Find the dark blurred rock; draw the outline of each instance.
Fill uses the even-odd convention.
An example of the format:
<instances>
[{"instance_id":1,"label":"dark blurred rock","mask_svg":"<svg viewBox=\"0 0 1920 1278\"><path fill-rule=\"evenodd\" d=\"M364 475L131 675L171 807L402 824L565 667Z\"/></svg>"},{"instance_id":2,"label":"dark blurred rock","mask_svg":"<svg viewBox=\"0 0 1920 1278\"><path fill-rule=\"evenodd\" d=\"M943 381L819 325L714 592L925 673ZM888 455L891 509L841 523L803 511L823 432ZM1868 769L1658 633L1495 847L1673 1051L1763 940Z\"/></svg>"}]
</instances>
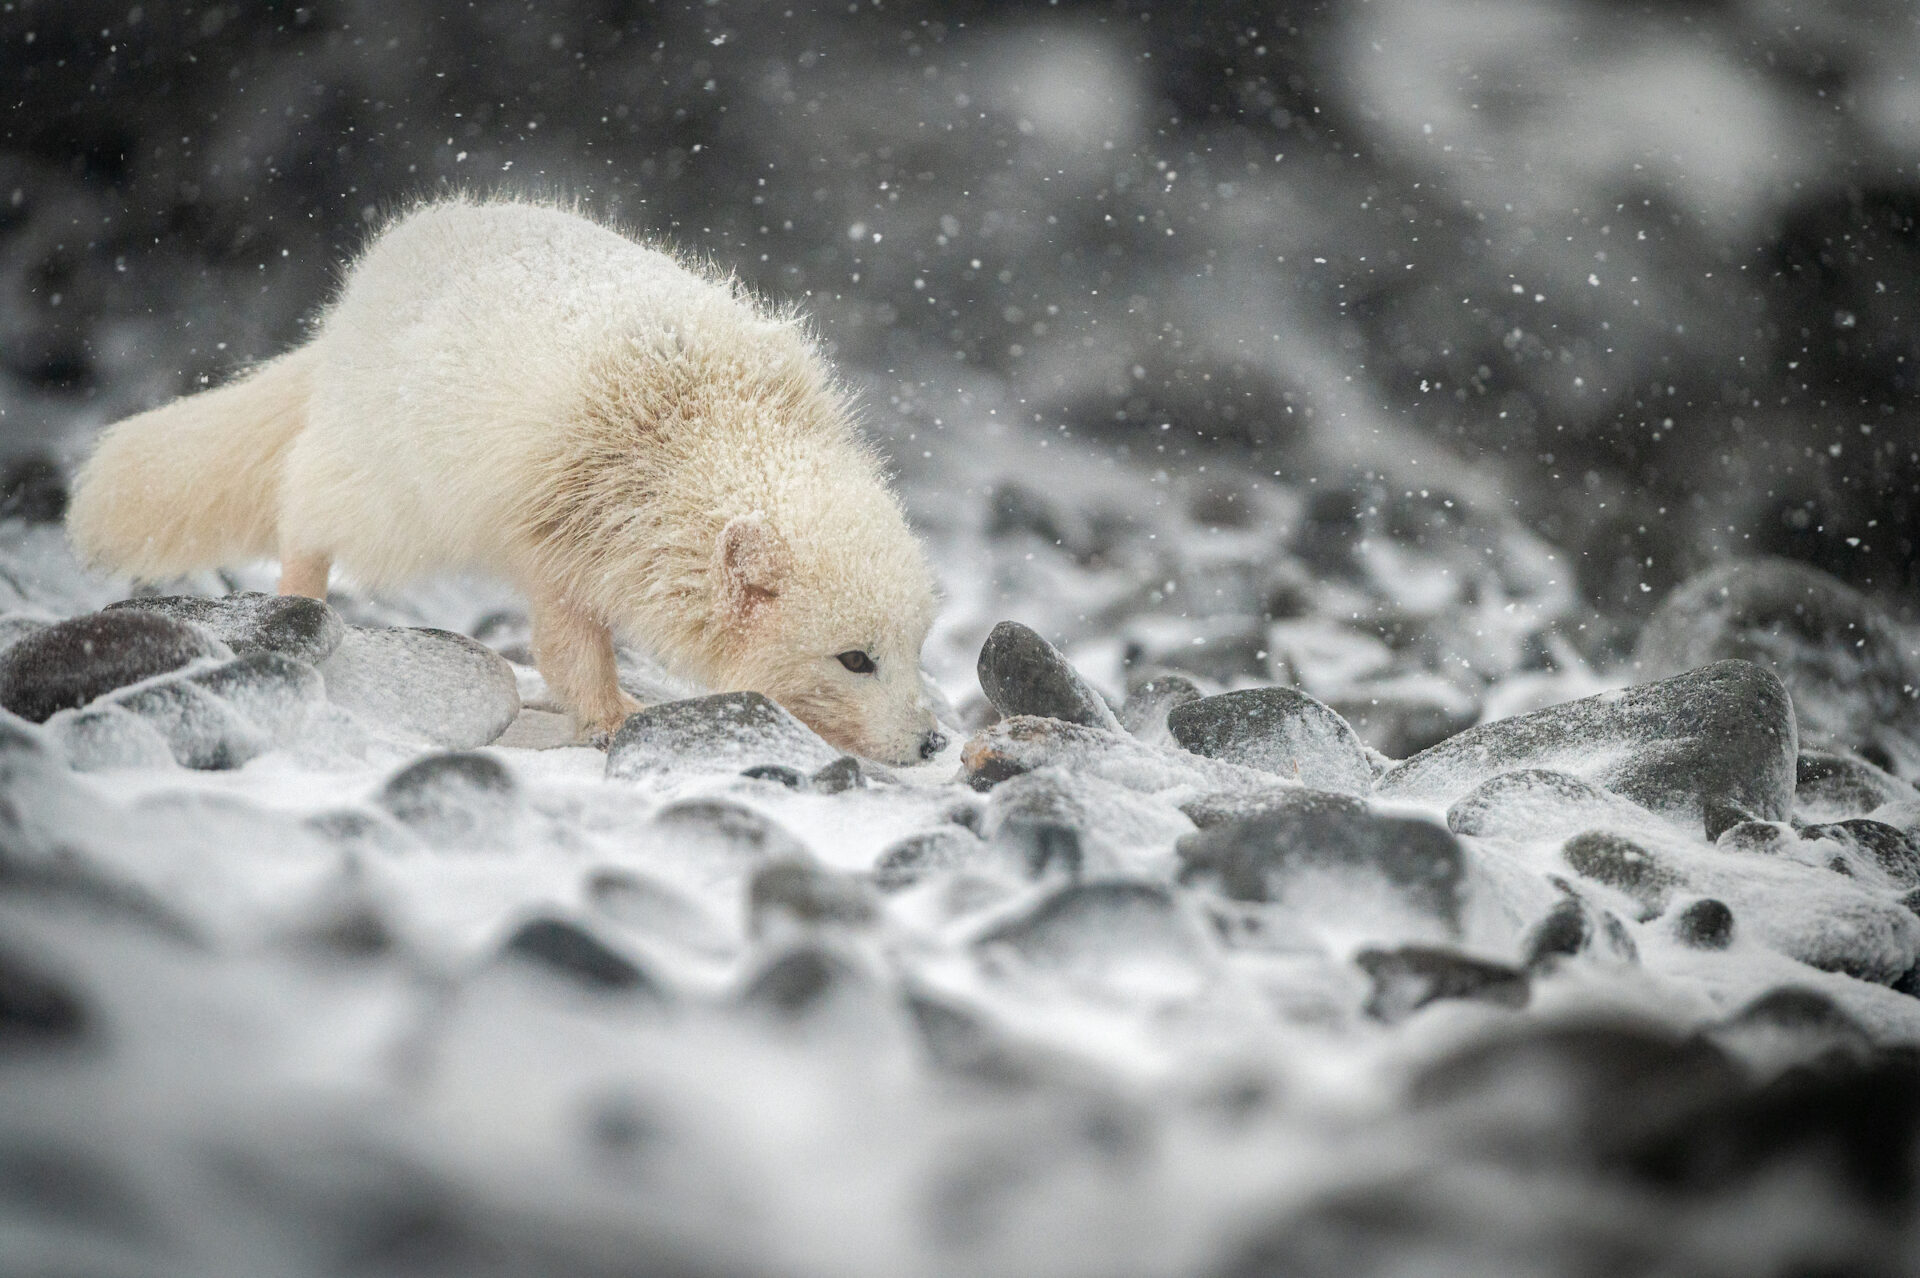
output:
<instances>
[{"instance_id":1,"label":"dark blurred rock","mask_svg":"<svg viewBox=\"0 0 1920 1278\"><path fill-rule=\"evenodd\" d=\"M781 857L807 857L805 846L785 827L759 811L729 799L697 797L672 801L655 812L650 828L659 836L678 844L684 850L713 858L716 862L727 859L750 865Z\"/></svg>"},{"instance_id":2,"label":"dark blurred rock","mask_svg":"<svg viewBox=\"0 0 1920 1278\"><path fill-rule=\"evenodd\" d=\"M494 651L462 635L429 628L349 628L319 668L326 682L328 699L376 726L400 731L448 749L472 749L492 743L511 724L521 709L517 681L509 662Z\"/></svg>"},{"instance_id":3,"label":"dark blurred rock","mask_svg":"<svg viewBox=\"0 0 1920 1278\"><path fill-rule=\"evenodd\" d=\"M1147 742L1158 742L1168 738L1166 723L1169 712L1176 707L1201 699L1205 694L1191 679L1181 673L1159 673L1131 690L1119 714L1122 726L1133 735Z\"/></svg>"},{"instance_id":4,"label":"dark blurred rock","mask_svg":"<svg viewBox=\"0 0 1920 1278\"><path fill-rule=\"evenodd\" d=\"M109 691L180 668L197 659L230 659L233 652L202 629L174 618L129 611L108 611L78 617L35 632L0 652L0 706L33 722L43 722L59 710L81 707Z\"/></svg>"},{"instance_id":5,"label":"dark blurred rock","mask_svg":"<svg viewBox=\"0 0 1920 1278\"><path fill-rule=\"evenodd\" d=\"M1362 744L1346 722L1320 702L1297 689L1272 687L1225 693L1175 706L1167 715L1168 730L1179 745L1193 753L1269 772L1317 789L1364 796L1371 788L1374 774Z\"/></svg>"},{"instance_id":6,"label":"dark blurred rock","mask_svg":"<svg viewBox=\"0 0 1920 1278\"><path fill-rule=\"evenodd\" d=\"M1225 896L1242 901L1282 901L1317 890L1316 879L1332 875L1378 885L1394 900L1456 933L1459 926L1465 868L1464 851L1452 834L1432 822L1367 813L1311 809L1302 811L1279 811L1187 835L1178 841L1182 882L1215 885Z\"/></svg>"},{"instance_id":7,"label":"dark blurred rock","mask_svg":"<svg viewBox=\"0 0 1920 1278\"><path fill-rule=\"evenodd\" d=\"M169 596L128 599L111 605L108 610L135 610L156 613L199 625L229 646L237 656L262 651L275 652L311 665L319 665L334 651L347 631L339 616L324 602L306 597L269 595L259 592L240 592L223 597Z\"/></svg>"},{"instance_id":8,"label":"dark blurred rock","mask_svg":"<svg viewBox=\"0 0 1920 1278\"><path fill-rule=\"evenodd\" d=\"M748 896L749 934L761 938L782 925L810 928L829 926L856 928L871 924L878 916L879 904L870 888L851 876L835 873L807 860L791 858L768 862L756 868L749 879Z\"/></svg>"},{"instance_id":9,"label":"dark blurred rock","mask_svg":"<svg viewBox=\"0 0 1920 1278\"><path fill-rule=\"evenodd\" d=\"M1439 947L1407 946L1391 950L1365 949L1353 959L1374 983L1364 1008L1369 1016L1394 1024L1436 1000L1463 999L1517 1008L1525 1006L1531 993L1527 974L1511 967Z\"/></svg>"},{"instance_id":10,"label":"dark blurred rock","mask_svg":"<svg viewBox=\"0 0 1920 1278\"><path fill-rule=\"evenodd\" d=\"M1362 814L1368 811L1367 802L1356 796L1298 786L1290 786L1270 791L1234 791L1207 793L1180 803L1179 810L1203 830L1276 812Z\"/></svg>"},{"instance_id":11,"label":"dark blurred rock","mask_svg":"<svg viewBox=\"0 0 1920 1278\"><path fill-rule=\"evenodd\" d=\"M639 966L576 923L562 918L535 918L519 926L502 946L503 955L535 966L596 994L631 994L659 1000L663 995L659 986Z\"/></svg>"},{"instance_id":12,"label":"dark blurred rock","mask_svg":"<svg viewBox=\"0 0 1920 1278\"><path fill-rule=\"evenodd\" d=\"M606 774L609 779L631 780L691 771L738 772L759 765L780 765L808 774L837 761L843 756L787 710L756 692L731 692L653 705L629 717L615 734L609 748Z\"/></svg>"},{"instance_id":13,"label":"dark blurred rock","mask_svg":"<svg viewBox=\"0 0 1920 1278\"><path fill-rule=\"evenodd\" d=\"M1520 944L1521 964L1529 972L1541 971L1561 959L1584 956L1620 963L1638 963L1639 957L1637 947L1622 921L1611 912L1593 905L1576 895L1569 894L1555 904L1549 912L1528 929Z\"/></svg>"},{"instance_id":14,"label":"dark blurred rock","mask_svg":"<svg viewBox=\"0 0 1920 1278\"><path fill-rule=\"evenodd\" d=\"M115 695L113 704L129 712L153 727L166 743L175 761L184 767L201 770L224 770L237 768L264 751L271 743L267 735L252 725L232 704L188 679L170 679Z\"/></svg>"},{"instance_id":15,"label":"dark blurred rock","mask_svg":"<svg viewBox=\"0 0 1920 1278\"><path fill-rule=\"evenodd\" d=\"M1172 891L1159 882L1132 879L1106 879L1074 884L1058 889L1019 914L995 924L974 940L975 948L986 957L1002 950L1016 956L1024 968L1085 981L1150 986L1165 992L1195 989L1208 956L1204 934L1181 909Z\"/></svg>"},{"instance_id":16,"label":"dark blurred rock","mask_svg":"<svg viewBox=\"0 0 1920 1278\"><path fill-rule=\"evenodd\" d=\"M1803 750L1798 758L1796 768L1795 814L1806 821L1832 821L1867 815L1880 806L1893 802L1920 801L1920 790L1861 759L1845 754Z\"/></svg>"},{"instance_id":17,"label":"dark blurred rock","mask_svg":"<svg viewBox=\"0 0 1920 1278\"><path fill-rule=\"evenodd\" d=\"M10 944L0 948L0 1051L42 1046L65 1045L82 1040L89 1032L93 1020L80 996Z\"/></svg>"},{"instance_id":18,"label":"dark blurred rock","mask_svg":"<svg viewBox=\"0 0 1920 1278\"><path fill-rule=\"evenodd\" d=\"M1393 687L1373 689L1330 698L1328 707L1343 718L1366 745L1395 760L1407 759L1474 726L1482 714L1478 703L1460 696L1425 695L1410 689Z\"/></svg>"},{"instance_id":19,"label":"dark blurred rock","mask_svg":"<svg viewBox=\"0 0 1920 1278\"><path fill-rule=\"evenodd\" d=\"M44 455L17 456L0 465L0 519L18 519L30 524L57 524L64 518L68 500L68 490L64 474L56 462Z\"/></svg>"},{"instance_id":20,"label":"dark blurred rock","mask_svg":"<svg viewBox=\"0 0 1920 1278\"><path fill-rule=\"evenodd\" d=\"M1798 839L1798 834L1787 822L1741 821L1719 832L1714 838L1715 846L1730 851L1755 854L1774 855L1783 853L1792 842Z\"/></svg>"},{"instance_id":21,"label":"dark blurred rock","mask_svg":"<svg viewBox=\"0 0 1920 1278\"><path fill-rule=\"evenodd\" d=\"M737 948L737 939L699 903L675 887L626 867L605 867L591 872L584 883L587 899L602 916L636 932L650 941L664 942L705 955L723 956Z\"/></svg>"},{"instance_id":22,"label":"dark blurred rock","mask_svg":"<svg viewBox=\"0 0 1920 1278\"><path fill-rule=\"evenodd\" d=\"M1635 656L1646 676L1661 677L1730 658L1749 661L1771 670L1790 691L1801 730L1809 740L1854 748L1875 741L1888 730L1907 738L1911 754L1920 759L1920 650L1873 603L1840 581L1807 566L1783 560L1765 559L1725 564L1688 581L1665 600L1643 632Z\"/></svg>"},{"instance_id":23,"label":"dark blurred rock","mask_svg":"<svg viewBox=\"0 0 1920 1278\"><path fill-rule=\"evenodd\" d=\"M1742 661L1724 661L1660 682L1591 697L1472 728L1386 771L1375 788L1382 797L1453 801L1491 777L1527 767L1565 771L1621 795L1656 813L1704 826L1717 807L1764 819L1785 820L1792 806L1797 750L1793 708L1779 680L1759 667Z\"/></svg>"},{"instance_id":24,"label":"dark blurred rock","mask_svg":"<svg viewBox=\"0 0 1920 1278\"><path fill-rule=\"evenodd\" d=\"M403 768L388 780L375 802L431 846L453 850L502 848L509 845L518 822L519 786L506 766L490 755L458 752L429 755Z\"/></svg>"},{"instance_id":25,"label":"dark blurred rock","mask_svg":"<svg viewBox=\"0 0 1920 1278\"><path fill-rule=\"evenodd\" d=\"M822 794L836 794L851 790L869 788L880 774L875 771L873 766L851 755L844 755L814 772L810 779L812 789Z\"/></svg>"},{"instance_id":26,"label":"dark blurred rock","mask_svg":"<svg viewBox=\"0 0 1920 1278\"><path fill-rule=\"evenodd\" d=\"M785 765L775 764L760 764L742 770L741 775L748 778L773 782L786 788L797 790L809 788L810 782L808 777L796 769Z\"/></svg>"},{"instance_id":27,"label":"dark blurred rock","mask_svg":"<svg viewBox=\"0 0 1920 1278\"><path fill-rule=\"evenodd\" d=\"M1622 835L1597 830L1582 833L1566 840L1562 848L1562 856L1570 867L1583 876L1622 892L1638 902L1648 918L1664 911L1671 892L1682 885L1681 877L1652 852Z\"/></svg>"},{"instance_id":28,"label":"dark blurred rock","mask_svg":"<svg viewBox=\"0 0 1920 1278\"><path fill-rule=\"evenodd\" d=\"M1004 537L1022 534L1032 535L1051 545L1065 545L1066 537L1061 522L1049 501L1037 491L1015 481L1004 481L996 485L989 500L986 533L992 537Z\"/></svg>"},{"instance_id":29,"label":"dark blurred rock","mask_svg":"<svg viewBox=\"0 0 1920 1278\"><path fill-rule=\"evenodd\" d=\"M870 977L834 949L808 943L777 955L753 974L739 995L741 1006L770 1012L782 1018L801 1018L822 1010L831 1002L872 992Z\"/></svg>"},{"instance_id":30,"label":"dark blurred rock","mask_svg":"<svg viewBox=\"0 0 1920 1278\"><path fill-rule=\"evenodd\" d=\"M1703 898L1692 902L1676 913L1673 926L1676 937L1684 944L1692 948L1718 950L1727 948L1733 942L1735 922L1732 912L1723 902L1710 898Z\"/></svg>"},{"instance_id":31,"label":"dark blurred rock","mask_svg":"<svg viewBox=\"0 0 1920 1278\"><path fill-rule=\"evenodd\" d=\"M996 709L1006 716L1027 715L1046 717L1081 725L1119 731L1121 725L1100 694L1084 681L1059 652L1033 630L1017 622L1003 621L994 628L983 646L977 665L980 686Z\"/></svg>"},{"instance_id":32,"label":"dark blurred rock","mask_svg":"<svg viewBox=\"0 0 1920 1278\"><path fill-rule=\"evenodd\" d=\"M1184 618L1175 626L1158 625L1159 618L1146 618L1123 630L1123 662L1128 669L1180 671L1221 685L1247 679L1270 680L1277 676L1263 616L1213 614L1198 620ZM1280 670L1290 676L1283 662Z\"/></svg>"},{"instance_id":33,"label":"dark blurred rock","mask_svg":"<svg viewBox=\"0 0 1920 1278\"><path fill-rule=\"evenodd\" d=\"M873 873L873 881L880 890L890 892L913 886L930 876L956 869L977 857L983 847L978 836L959 826L948 826L907 836L890 845L877 859Z\"/></svg>"}]
</instances>

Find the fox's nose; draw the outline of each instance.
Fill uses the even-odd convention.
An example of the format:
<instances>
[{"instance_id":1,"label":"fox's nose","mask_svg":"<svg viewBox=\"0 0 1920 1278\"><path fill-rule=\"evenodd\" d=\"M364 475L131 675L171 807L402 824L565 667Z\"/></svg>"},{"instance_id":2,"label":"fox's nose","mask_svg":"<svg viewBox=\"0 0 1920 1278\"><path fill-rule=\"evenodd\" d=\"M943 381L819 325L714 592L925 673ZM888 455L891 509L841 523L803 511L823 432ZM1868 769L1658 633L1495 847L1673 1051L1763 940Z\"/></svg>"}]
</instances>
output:
<instances>
[{"instance_id":1,"label":"fox's nose","mask_svg":"<svg viewBox=\"0 0 1920 1278\"><path fill-rule=\"evenodd\" d=\"M948 740L946 736L937 730L931 730L922 739L919 752L922 759L931 759L947 746Z\"/></svg>"}]
</instances>

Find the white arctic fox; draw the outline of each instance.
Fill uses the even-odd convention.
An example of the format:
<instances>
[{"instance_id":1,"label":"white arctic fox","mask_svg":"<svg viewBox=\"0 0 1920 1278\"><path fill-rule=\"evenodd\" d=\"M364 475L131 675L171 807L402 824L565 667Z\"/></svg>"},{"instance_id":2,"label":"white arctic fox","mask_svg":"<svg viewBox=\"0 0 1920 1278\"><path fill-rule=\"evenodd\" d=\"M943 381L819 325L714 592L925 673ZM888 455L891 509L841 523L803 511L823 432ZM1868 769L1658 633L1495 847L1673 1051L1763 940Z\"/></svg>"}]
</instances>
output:
<instances>
[{"instance_id":1,"label":"white arctic fox","mask_svg":"<svg viewBox=\"0 0 1920 1278\"><path fill-rule=\"evenodd\" d=\"M847 402L799 322L760 307L740 289L569 211L530 203L456 200L425 206L389 226L355 265L310 342L229 384L139 415L110 428L77 478L67 524L88 558L147 580L251 558L279 557L282 592L324 597L332 563L377 588L441 570L479 568L511 578L532 600L536 660L587 735L606 735L639 706L617 685L612 633L633 637L681 673L719 689L763 691L840 747L892 762L928 756L943 745L922 692L919 653L934 611L930 573L876 457L854 432Z\"/></svg>"}]
</instances>

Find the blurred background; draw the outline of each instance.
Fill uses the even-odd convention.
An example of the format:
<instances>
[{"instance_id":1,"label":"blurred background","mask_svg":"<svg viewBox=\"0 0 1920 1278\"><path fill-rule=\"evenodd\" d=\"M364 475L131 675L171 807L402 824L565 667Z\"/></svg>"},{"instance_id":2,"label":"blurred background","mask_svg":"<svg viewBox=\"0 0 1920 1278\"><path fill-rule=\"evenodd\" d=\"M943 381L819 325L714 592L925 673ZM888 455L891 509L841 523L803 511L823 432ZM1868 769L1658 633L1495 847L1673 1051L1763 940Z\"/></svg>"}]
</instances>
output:
<instances>
[{"instance_id":1,"label":"blurred background","mask_svg":"<svg viewBox=\"0 0 1920 1278\"><path fill-rule=\"evenodd\" d=\"M1500 598L1553 595L1529 641L1540 665L1569 650L1600 668L1626 659L1636 625L1681 577L1733 554L1782 554L1816 564L1910 614L1920 575L1920 326L1920 47L1914 6L1890 1L1373 0L1365 3L732 3L325 0L309 4L14 0L0 6L0 423L16 504L58 499L42 456L70 463L97 427L296 343L368 232L408 202L452 189L557 195L714 260L811 315L897 459L956 597L1036 595L1030 546L969 588L945 533L964 494L986 533L1027 538L1075 572L1132 562L1120 593L1183 619L1247 615L1263 625L1325 608L1300 596L1345 575L1365 586L1341 605L1357 628L1404 647L1406 624L1483 598L1348 562L1370 540L1416 548L1499 525L1460 555L1507 558ZM1198 560L1143 566L1121 546L1142 505L1132 482L1166 487L1201 532L1262 531L1275 553L1238 551L1228 583ZM1112 631L1113 608L1081 593L1049 627L1064 642ZM1264 630L1245 661L1225 675L1275 675ZM1153 657L1152 627L1132 623L1118 660Z\"/></svg>"}]
</instances>

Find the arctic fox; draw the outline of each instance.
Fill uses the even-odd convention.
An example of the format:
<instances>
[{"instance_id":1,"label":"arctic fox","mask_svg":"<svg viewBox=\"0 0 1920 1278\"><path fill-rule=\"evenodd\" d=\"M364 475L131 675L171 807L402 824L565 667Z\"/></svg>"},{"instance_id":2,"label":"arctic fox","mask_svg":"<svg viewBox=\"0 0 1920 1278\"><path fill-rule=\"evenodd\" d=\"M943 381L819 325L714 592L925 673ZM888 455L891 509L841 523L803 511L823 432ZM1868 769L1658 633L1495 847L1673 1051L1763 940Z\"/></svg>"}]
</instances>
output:
<instances>
[{"instance_id":1,"label":"arctic fox","mask_svg":"<svg viewBox=\"0 0 1920 1278\"><path fill-rule=\"evenodd\" d=\"M921 686L920 651L935 608L930 573L876 456L855 433L848 403L799 321L760 306L740 288L572 212L534 203L454 200L424 206L388 226L353 267L310 341L233 383L136 416L110 428L77 478L67 524L88 559L148 580L252 558L279 557L282 593L324 597L333 563L377 589L441 570L484 569L512 579L532 601L535 657L550 687L590 738L604 737L640 706L617 685L613 634L634 638L679 672L717 689L763 691L841 748L895 763L933 755L943 744Z\"/></svg>"}]
</instances>

